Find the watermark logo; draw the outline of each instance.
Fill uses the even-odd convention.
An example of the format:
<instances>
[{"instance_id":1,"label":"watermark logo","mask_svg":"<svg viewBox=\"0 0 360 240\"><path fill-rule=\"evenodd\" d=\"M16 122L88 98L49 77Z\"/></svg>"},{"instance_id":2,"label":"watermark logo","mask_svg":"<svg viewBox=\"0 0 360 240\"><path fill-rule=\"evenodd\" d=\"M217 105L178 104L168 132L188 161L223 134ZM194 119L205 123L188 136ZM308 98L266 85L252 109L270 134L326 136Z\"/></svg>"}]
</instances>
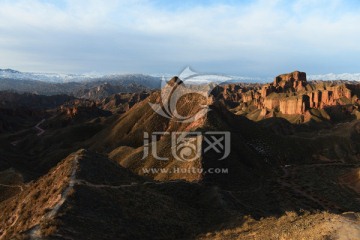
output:
<instances>
[{"instance_id":1,"label":"watermark logo","mask_svg":"<svg viewBox=\"0 0 360 240\"><path fill-rule=\"evenodd\" d=\"M168 161L169 157L160 156L158 149L158 143L157 139L160 137L166 136L170 137L171 147L171 153L175 160L183 162L190 162L194 161L199 160L202 154L208 153L212 151L218 156L218 160L222 160L228 157L230 153L230 132L224 131L210 131L205 133L197 132L153 132L151 135L145 131L144 136L144 154L142 159L146 159L150 155L157 160Z\"/></svg>"},{"instance_id":2,"label":"watermark logo","mask_svg":"<svg viewBox=\"0 0 360 240\"><path fill-rule=\"evenodd\" d=\"M174 78L173 82L166 82L163 76L162 85L160 95L161 98L160 103L149 103L152 109L161 116L171 119L176 122L186 123L190 123L205 116L210 110L207 104L210 99L210 93L216 87L218 83L232 79L226 76L210 74L200 74L193 71L188 67L181 72L178 78ZM219 131L213 132L160 132L144 133L144 146L143 159L152 156L155 160L167 161L171 158L183 162L192 162L198 160L203 154L212 152L217 160L222 160L228 157L230 153L230 132ZM178 112L177 106L181 98L189 94L197 94L201 96L204 101L196 101L196 103L192 103L190 98L186 99L185 104L199 104L199 102L206 103L200 106L195 114L189 110L187 115L183 115ZM164 144L164 141L158 141L164 138L172 144L170 153L166 147L166 153L159 151L159 143Z\"/></svg>"},{"instance_id":3,"label":"watermark logo","mask_svg":"<svg viewBox=\"0 0 360 240\"><path fill-rule=\"evenodd\" d=\"M226 81L232 78L220 75L208 74L200 74L193 71L188 67L180 73L179 77L176 81L171 84L166 83L164 76L162 79L161 88L161 103L149 103L153 110L162 116L171 119L178 122L182 122L186 123L193 122L205 116L210 109L207 105L201 105L199 111L191 115L185 116L180 114L177 110L177 104L180 99L184 96L190 94L198 94L204 97L205 101L209 100L210 93L217 84L215 83Z\"/></svg>"},{"instance_id":4,"label":"watermark logo","mask_svg":"<svg viewBox=\"0 0 360 240\"><path fill-rule=\"evenodd\" d=\"M189 168L183 167L163 168L147 168L143 167L139 172L141 174L149 175L156 174L203 174L228 174L230 169L226 168L209 168L207 169L195 167L187 167ZM147 182L150 183L151 185L151 182Z\"/></svg>"},{"instance_id":5,"label":"watermark logo","mask_svg":"<svg viewBox=\"0 0 360 240\"><path fill-rule=\"evenodd\" d=\"M173 132L171 136L171 140L172 146L171 144L172 154L173 156L176 160L185 162L189 162L197 160L201 155L201 150L202 136L200 132Z\"/></svg>"},{"instance_id":6,"label":"watermark logo","mask_svg":"<svg viewBox=\"0 0 360 240\"><path fill-rule=\"evenodd\" d=\"M211 150L215 151L218 154L223 155L217 160L222 160L229 156L230 152L230 138L231 140L230 132L224 131L215 131L211 132L206 132L203 145L204 150L204 154L205 153Z\"/></svg>"}]
</instances>

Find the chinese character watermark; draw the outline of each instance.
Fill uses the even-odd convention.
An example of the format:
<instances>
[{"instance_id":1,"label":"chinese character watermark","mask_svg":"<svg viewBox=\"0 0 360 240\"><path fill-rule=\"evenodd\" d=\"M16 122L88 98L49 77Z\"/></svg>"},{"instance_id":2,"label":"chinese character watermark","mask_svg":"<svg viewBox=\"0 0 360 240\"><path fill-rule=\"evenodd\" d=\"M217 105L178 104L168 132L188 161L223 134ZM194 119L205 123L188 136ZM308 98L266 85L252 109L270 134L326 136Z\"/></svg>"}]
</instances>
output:
<instances>
[{"instance_id":1,"label":"chinese character watermark","mask_svg":"<svg viewBox=\"0 0 360 240\"><path fill-rule=\"evenodd\" d=\"M178 161L186 162L190 162L198 160L204 154L213 151L221 156L218 160L222 160L228 157L230 153L230 137L231 139L230 132L224 131L211 131L203 133L199 132L153 132L151 135L145 131L144 136L144 154L142 159L146 159L150 155L157 160L168 161L170 157L159 156L158 151L158 142L157 140L159 136L164 136L168 135L171 139L171 153L174 159Z\"/></svg>"},{"instance_id":2,"label":"chinese character watermark","mask_svg":"<svg viewBox=\"0 0 360 240\"><path fill-rule=\"evenodd\" d=\"M230 153L230 132L224 131L209 131L204 133L200 132L160 132L144 133L144 145L143 160L150 156L158 160L163 161L167 161L171 158L168 156L163 156L158 150L158 139L165 137L170 139L171 145L171 154L174 160L184 162L191 162L200 159L202 155L211 151L216 152L216 157L220 156L217 160L222 160L228 157ZM200 74L193 71L188 67L182 71L178 78L175 78L175 82L168 84L163 77L162 84L162 88L160 94L161 99L159 103L149 103L152 109L161 116L171 119L172 121L184 123L191 123L205 116L210 110L208 105L200 105L198 111L189 115L183 115L178 112L177 107L178 101L184 96L190 94L197 94L208 102L211 92L217 85L217 83L226 81L232 78L220 75L208 74ZM169 155L168 149L166 154Z\"/></svg>"}]
</instances>

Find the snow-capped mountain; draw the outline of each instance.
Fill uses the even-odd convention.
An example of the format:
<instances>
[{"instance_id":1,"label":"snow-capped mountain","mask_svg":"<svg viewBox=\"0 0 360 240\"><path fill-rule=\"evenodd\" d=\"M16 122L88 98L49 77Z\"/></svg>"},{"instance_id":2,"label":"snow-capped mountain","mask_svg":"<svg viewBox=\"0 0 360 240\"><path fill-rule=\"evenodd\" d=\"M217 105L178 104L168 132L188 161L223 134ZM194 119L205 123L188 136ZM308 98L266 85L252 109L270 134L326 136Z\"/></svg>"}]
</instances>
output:
<instances>
[{"instance_id":1,"label":"snow-capped mountain","mask_svg":"<svg viewBox=\"0 0 360 240\"><path fill-rule=\"evenodd\" d=\"M100 77L100 75L92 74L70 74L48 73L42 73L26 72L22 72L11 69L0 69L0 79L3 78L11 79L24 80L34 80L46 82L61 83L73 82L77 82L87 80L89 80Z\"/></svg>"},{"instance_id":2,"label":"snow-capped mountain","mask_svg":"<svg viewBox=\"0 0 360 240\"><path fill-rule=\"evenodd\" d=\"M312 75L308 75L308 80L343 80L356 81L360 81L360 73L345 73L339 74L329 73L327 74L322 74Z\"/></svg>"},{"instance_id":3,"label":"snow-capped mountain","mask_svg":"<svg viewBox=\"0 0 360 240\"><path fill-rule=\"evenodd\" d=\"M103 86L107 86L112 89L110 92L118 91L123 92L134 92L160 88L160 78L148 75L136 74L117 74L107 75L85 74L66 74L22 72L10 69L0 69L0 91L4 91L8 90L22 93L25 92L29 92L44 95L66 94L71 95L77 95L78 92L91 90L91 89Z\"/></svg>"},{"instance_id":4,"label":"snow-capped mountain","mask_svg":"<svg viewBox=\"0 0 360 240\"><path fill-rule=\"evenodd\" d=\"M261 77L253 77L234 75L228 75L212 73L202 73L194 71L190 67L186 67L181 73L175 74L151 74L151 76L157 77L161 78L166 81L170 80L173 76L177 76L187 84L204 84L213 83L217 84L236 83L263 83L267 82L272 81L272 77L259 78Z\"/></svg>"}]
</instances>

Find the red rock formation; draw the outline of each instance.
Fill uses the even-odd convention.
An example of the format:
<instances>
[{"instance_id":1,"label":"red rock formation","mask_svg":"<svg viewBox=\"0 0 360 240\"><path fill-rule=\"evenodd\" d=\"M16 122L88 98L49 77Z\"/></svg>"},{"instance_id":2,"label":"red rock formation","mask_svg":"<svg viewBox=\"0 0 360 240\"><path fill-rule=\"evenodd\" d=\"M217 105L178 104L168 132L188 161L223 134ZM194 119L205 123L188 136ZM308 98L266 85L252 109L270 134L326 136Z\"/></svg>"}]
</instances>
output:
<instances>
[{"instance_id":1,"label":"red rock formation","mask_svg":"<svg viewBox=\"0 0 360 240\"><path fill-rule=\"evenodd\" d=\"M294 83L293 86L295 89L300 84L304 82L306 82L306 73L304 72L294 71L294 72L286 74L278 75L280 76L275 77L274 81L274 85L278 85L283 84L285 84L280 82L290 82Z\"/></svg>"},{"instance_id":2,"label":"red rock formation","mask_svg":"<svg viewBox=\"0 0 360 240\"><path fill-rule=\"evenodd\" d=\"M250 102L255 99L254 97L254 93L251 89L251 91L249 91L243 94L242 95L243 102Z\"/></svg>"},{"instance_id":3,"label":"red rock formation","mask_svg":"<svg viewBox=\"0 0 360 240\"><path fill-rule=\"evenodd\" d=\"M273 86L274 85L268 84L264 85L261 89L261 97L265 98L267 96L276 90L275 89Z\"/></svg>"},{"instance_id":4,"label":"red rock formation","mask_svg":"<svg viewBox=\"0 0 360 240\"><path fill-rule=\"evenodd\" d=\"M277 76L272 83L266 84L256 88L248 89L239 85L232 84L223 86L223 92L220 86L215 96L221 96L222 98L231 102L237 102L241 104L241 112L251 112L255 109L261 109L260 116L264 118L275 116L277 112L291 115L296 114L300 114L303 121L308 121L312 118L310 109L322 109L340 105L344 106L351 104L360 105L360 84L345 84L330 82L314 82L308 83L306 79L306 73L296 71L291 73ZM347 112L356 111L347 107Z\"/></svg>"},{"instance_id":5,"label":"red rock formation","mask_svg":"<svg viewBox=\"0 0 360 240\"><path fill-rule=\"evenodd\" d=\"M280 109L278 110L284 114L301 114L305 113L306 108L306 98L305 98L302 96L295 96L286 98L280 100Z\"/></svg>"},{"instance_id":6,"label":"red rock formation","mask_svg":"<svg viewBox=\"0 0 360 240\"><path fill-rule=\"evenodd\" d=\"M280 101L278 97L274 97L276 98L265 98L264 101L264 107L270 109L272 109L279 108L280 104Z\"/></svg>"},{"instance_id":7,"label":"red rock formation","mask_svg":"<svg viewBox=\"0 0 360 240\"><path fill-rule=\"evenodd\" d=\"M334 94L334 99L338 99L342 97L347 97L345 98L351 99L351 93L350 89L347 89L345 85L342 85L338 86L332 86L327 88L328 90L333 92Z\"/></svg>"},{"instance_id":8,"label":"red rock formation","mask_svg":"<svg viewBox=\"0 0 360 240\"><path fill-rule=\"evenodd\" d=\"M303 90L305 85L306 85L307 80L306 79L306 73L304 72L294 71L294 72L287 74L283 74L278 76L274 78L273 86L279 91L299 91Z\"/></svg>"},{"instance_id":9,"label":"red rock formation","mask_svg":"<svg viewBox=\"0 0 360 240\"><path fill-rule=\"evenodd\" d=\"M321 91L316 90L308 93L307 92L307 96L309 97L309 107L312 108L319 108L320 106L321 101L322 93Z\"/></svg>"}]
</instances>

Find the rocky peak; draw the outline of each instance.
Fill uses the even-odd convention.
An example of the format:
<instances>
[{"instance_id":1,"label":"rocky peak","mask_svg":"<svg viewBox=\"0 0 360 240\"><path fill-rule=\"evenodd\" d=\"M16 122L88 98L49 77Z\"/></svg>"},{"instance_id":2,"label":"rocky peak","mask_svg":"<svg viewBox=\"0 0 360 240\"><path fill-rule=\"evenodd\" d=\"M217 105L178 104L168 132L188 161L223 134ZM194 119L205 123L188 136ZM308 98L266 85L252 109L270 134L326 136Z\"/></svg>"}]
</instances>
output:
<instances>
[{"instance_id":1,"label":"rocky peak","mask_svg":"<svg viewBox=\"0 0 360 240\"><path fill-rule=\"evenodd\" d=\"M306 74L305 72L296 71L286 74L282 74L276 77L275 77L274 81L274 85L276 85L280 83L282 81L288 82L289 81L294 82L298 81L302 82L306 82Z\"/></svg>"},{"instance_id":2,"label":"rocky peak","mask_svg":"<svg viewBox=\"0 0 360 240\"><path fill-rule=\"evenodd\" d=\"M306 79L306 72L295 71L294 72L286 74L278 75L280 76L275 77L273 84L277 89L285 91L289 90L296 91L302 90L306 84L307 80Z\"/></svg>"}]
</instances>

